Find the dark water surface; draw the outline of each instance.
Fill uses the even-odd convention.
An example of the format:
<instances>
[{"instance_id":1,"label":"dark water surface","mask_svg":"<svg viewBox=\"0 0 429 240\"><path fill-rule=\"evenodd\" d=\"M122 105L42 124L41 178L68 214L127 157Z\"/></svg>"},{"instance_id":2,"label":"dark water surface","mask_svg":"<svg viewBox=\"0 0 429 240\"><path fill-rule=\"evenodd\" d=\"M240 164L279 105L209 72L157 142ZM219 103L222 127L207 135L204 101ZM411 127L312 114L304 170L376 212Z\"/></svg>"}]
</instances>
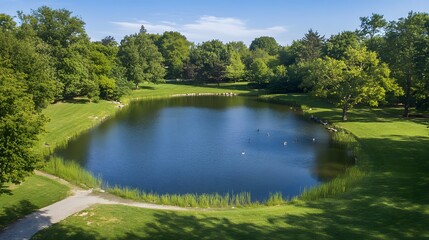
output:
<instances>
[{"instance_id":1,"label":"dark water surface","mask_svg":"<svg viewBox=\"0 0 429 240\"><path fill-rule=\"evenodd\" d=\"M116 184L159 193L227 193L250 192L253 200L265 200L271 192L282 192L284 196L298 195L304 188L315 185L330 179L343 172L352 162L345 147L332 143L329 133L323 127L292 111L287 106L259 102L252 98L207 96L204 97L181 97L158 100L147 100L133 104L99 126L71 141L65 149L58 150L56 154L68 160L74 160L96 175L101 175L104 181L112 185Z\"/></svg>"}]
</instances>

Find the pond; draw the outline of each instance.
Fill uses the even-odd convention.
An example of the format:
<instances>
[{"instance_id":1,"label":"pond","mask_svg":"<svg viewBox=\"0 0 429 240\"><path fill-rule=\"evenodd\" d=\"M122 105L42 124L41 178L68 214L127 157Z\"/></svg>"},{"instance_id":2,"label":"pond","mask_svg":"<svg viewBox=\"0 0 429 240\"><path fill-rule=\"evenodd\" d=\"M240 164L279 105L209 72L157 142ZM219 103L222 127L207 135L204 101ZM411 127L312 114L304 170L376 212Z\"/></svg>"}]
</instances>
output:
<instances>
[{"instance_id":1,"label":"pond","mask_svg":"<svg viewBox=\"0 0 429 240\"><path fill-rule=\"evenodd\" d=\"M286 106L260 102L253 98L210 96L193 97L179 97L157 100L147 100L133 103L114 117L69 142L65 148L57 150L56 154L67 160L77 161L83 167L96 175L100 175L109 185L117 185L138 188L147 192L166 193L229 193L250 192L252 199L262 201L268 197L269 193L280 192L286 197L296 196L304 189L331 179L345 171L354 162L346 148L333 142L327 130Z\"/></svg>"}]
</instances>

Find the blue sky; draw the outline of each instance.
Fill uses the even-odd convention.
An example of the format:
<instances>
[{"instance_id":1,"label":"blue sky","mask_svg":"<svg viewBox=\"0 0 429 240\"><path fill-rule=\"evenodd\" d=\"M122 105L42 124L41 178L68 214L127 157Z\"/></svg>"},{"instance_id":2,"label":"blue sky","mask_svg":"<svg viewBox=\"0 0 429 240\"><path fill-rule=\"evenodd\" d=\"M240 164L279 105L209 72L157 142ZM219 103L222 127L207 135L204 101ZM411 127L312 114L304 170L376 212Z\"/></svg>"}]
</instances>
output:
<instances>
[{"instance_id":1,"label":"blue sky","mask_svg":"<svg viewBox=\"0 0 429 240\"><path fill-rule=\"evenodd\" d=\"M126 35L138 32L140 25L144 24L149 33L161 33L165 31L178 31L187 36L190 41L199 42L214 39L219 39L225 42L234 41L244 41L247 45L257 36L274 36L281 45L291 44L292 40L299 39L311 28L328 37L344 30L353 30L359 27L360 22L359 17L368 16L374 13L383 14L387 20L396 20L407 15L409 11L422 12L429 12L429 0L302 0L261 0L257 1L247 0L218 0L214 1L192 0L119 0L102 0L98 1L92 0L0 0L0 12L15 16L19 9L26 13L43 5L56 9L65 8L72 11L74 15L81 17L86 23L86 29L92 40L99 40L108 35L114 36L119 41Z\"/></svg>"}]
</instances>

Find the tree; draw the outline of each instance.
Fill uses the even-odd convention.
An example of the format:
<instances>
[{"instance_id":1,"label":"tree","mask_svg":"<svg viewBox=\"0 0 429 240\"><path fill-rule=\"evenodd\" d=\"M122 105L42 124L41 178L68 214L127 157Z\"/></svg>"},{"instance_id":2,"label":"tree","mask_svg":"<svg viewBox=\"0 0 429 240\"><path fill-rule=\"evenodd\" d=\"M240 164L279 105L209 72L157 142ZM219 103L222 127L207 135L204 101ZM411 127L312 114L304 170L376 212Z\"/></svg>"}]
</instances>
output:
<instances>
[{"instance_id":1,"label":"tree","mask_svg":"<svg viewBox=\"0 0 429 240\"><path fill-rule=\"evenodd\" d=\"M285 93L290 92L290 85L286 67L283 65L279 65L274 68L273 73L270 80L269 86L270 92L275 93Z\"/></svg>"},{"instance_id":2,"label":"tree","mask_svg":"<svg viewBox=\"0 0 429 240\"><path fill-rule=\"evenodd\" d=\"M360 27L361 27L360 33L364 36L370 38L368 39L373 39L377 34L381 32L381 29L385 27L387 25L387 21L383 18L383 15L373 13L370 17L360 17L361 23Z\"/></svg>"},{"instance_id":3,"label":"tree","mask_svg":"<svg viewBox=\"0 0 429 240\"><path fill-rule=\"evenodd\" d=\"M243 77L245 72L245 66L242 62L240 56L238 52L232 51L231 54L230 64L226 67L226 77L235 81L239 81L242 80Z\"/></svg>"},{"instance_id":4,"label":"tree","mask_svg":"<svg viewBox=\"0 0 429 240\"><path fill-rule=\"evenodd\" d=\"M278 54L279 50L280 50L280 46L277 42L273 37L263 36L261 37L255 38L251 43L249 48L251 51L255 51L257 49L261 49L273 56Z\"/></svg>"},{"instance_id":5,"label":"tree","mask_svg":"<svg viewBox=\"0 0 429 240\"><path fill-rule=\"evenodd\" d=\"M250 56L251 53L249 49L244 43L245 42L239 41L234 41L226 44L227 47L230 52L234 51L234 52L238 53L240 57L242 60Z\"/></svg>"},{"instance_id":6,"label":"tree","mask_svg":"<svg viewBox=\"0 0 429 240\"><path fill-rule=\"evenodd\" d=\"M324 46L324 36L320 36L318 32L311 29L310 29L301 40L302 44L301 50L299 56L299 61L312 61L322 56L322 49Z\"/></svg>"},{"instance_id":7,"label":"tree","mask_svg":"<svg viewBox=\"0 0 429 240\"><path fill-rule=\"evenodd\" d=\"M38 37L39 37L45 42L59 50L58 47L65 48L84 39L89 39L85 30L85 24L83 20L75 16L73 16L71 11L64 9L54 10L46 6L42 6L36 10L33 10L31 15L26 15L21 12L18 14L22 24L31 26L35 31Z\"/></svg>"},{"instance_id":8,"label":"tree","mask_svg":"<svg viewBox=\"0 0 429 240\"><path fill-rule=\"evenodd\" d=\"M210 41L204 42L196 47L191 56L190 62L195 66L196 78L201 81L206 81L220 83L225 77L227 67L230 63L230 53L225 45L221 41L217 40Z\"/></svg>"},{"instance_id":9,"label":"tree","mask_svg":"<svg viewBox=\"0 0 429 240\"><path fill-rule=\"evenodd\" d=\"M165 70L162 64L163 62L163 58L157 47L152 41L147 34L140 33L128 36L126 36L121 42L118 53L118 57L125 69L125 75L128 80L134 83L136 88L138 88L139 83L146 82L159 82L165 77Z\"/></svg>"},{"instance_id":10,"label":"tree","mask_svg":"<svg viewBox=\"0 0 429 240\"><path fill-rule=\"evenodd\" d=\"M366 46L368 47L368 49L373 51L380 52L382 47L385 43L384 42L384 38L382 37L383 29L387 26L387 22L383 17L383 15L377 14L372 14L372 16L370 17L362 17L360 18L361 22L361 27L359 31L360 35L364 38Z\"/></svg>"},{"instance_id":11,"label":"tree","mask_svg":"<svg viewBox=\"0 0 429 240\"><path fill-rule=\"evenodd\" d=\"M117 46L118 44L118 43L115 39L115 38L111 36L107 36L101 40L101 44L103 44L105 46Z\"/></svg>"},{"instance_id":12,"label":"tree","mask_svg":"<svg viewBox=\"0 0 429 240\"><path fill-rule=\"evenodd\" d=\"M186 38L186 37L178 32L164 32L157 42L157 45L164 59L164 64L167 68L167 73L166 77L169 79L175 79L184 77L183 73L185 64L188 61L190 53L190 42Z\"/></svg>"},{"instance_id":13,"label":"tree","mask_svg":"<svg viewBox=\"0 0 429 240\"><path fill-rule=\"evenodd\" d=\"M385 98L386 91L393 91L399 95L401 91L390 76L390 71L386 64L380 62L375 52L368 51L365 47L357 48L348 47L342 60L335 59L328 56L323 59L318 59L312 63L310 70L310 74L305 78L304 85L312 90L310 91L317 96L329 98L340 107L342 108L342 120L347 121L347 112L355 105L361 103L366 103L372 106L378 106L379 102L383 101Z\"/></svg>"},{"instance_id":14,"label":"tree","mask_svg":"<svg viewBox=\"0 0 429 240\"><path fill-rule=\"evenodd\" d=\"M51 58L47 55L43 53L39 53L37 43L30 38L22 39L18 39L15 33L10 31L0 31L0 56L8 60L12 68L16 71L25 74L23 78L20 78L26 87L27 93L31 94L37 108L40 109L46 107L49 103L53 101L55 96L59 93L60 89L55 79L55 74L54 69L51 63Z\"/></svg>"},{"instance_id":15,"label":"tree","mask_svg":"<svg viewBox=\"0 0 429 240\"><path fill-rule=\"evenodd\" d=\"M18 16L21 21L21 27L23 30L23 35L34 35L50 47L49 54L52 59L53 65L55 69L55 79L59 82L57 85L63 88L60 98L72 98L78 96L86 95L90 96L97 95L98 85L95 78L90 73L91 60L89 59L90 55L90 41L85 31L85 23L78 17L72 16L72 12L65 9L54 10L46 6L42 6L28 15L19 12Z\"/></svg>"},{"instance_id":16,"label":"tree","mask_svg":"<svg viewBox=\"0 0 429 240\"><path fill-rule=\"evenodd\" d=\"M416 105L419 100L427 101L429 98L428 88L429 89L428 65L429 43L428 39L429 21L429 14L425 13L416 13L410 12L406 18L401 18L396 22L391 22L386 31L386 48L383 52L384 59L388 62L393 71L393 75L405 92L404 98L402 100L404 104L404 117L408 117L410 112L410 108Z\"/></svg>"},{"instance_id":17,"label":"tree","mask_svg":"<svg viewBox=\"0 0 429 240\"><path fill-rule=\"evenodd\" d=\"M30 94L26 93L25 85L22 83L25 74L15 72L7 66L7 59L0 57L0 150L0 185L9 182L18 183L23 180L26 176L30 175L40 160L32 151L34 145L38 135L42 131L42 127L45 119L39 112L35 110L34 103Z\"/></svg>"},{"instance_id":18,"label":"tree","mask_svg":"<svg viewBox=\"0 0 429 240\"><path fill-rule=\"evenodd\" d=\"M346 50L350 47L353 48L357 48L360 44L358 35L354 32L349 31L345 31L335 35L334 35L329 38L326 43L325 51L325 55L339 60L344 58Z\"/></svg>"},{"instance_id":19,"label":"tree","mask_svg":"<svg viewBox=\"0 0 429 240\"><path fill-rule=\"evenodd\" d=\"M10 15L0 13L0 30L5 31L15 31L16 27L16 23Z\"/></svg>"},{"instance_id":20,"label":"tree","mask_svg":"<svg viewBox=\"0 0 429 240\"><path fill-rule=\"evenodd\" d=\"M252 81L255 81L260 85L266 82L268 82L270 75L270 70L269 68L263 60L264 59L258 58L256 58L250 66L249 71L250 79L252 79Z\"/></svg>"}]
</instances>

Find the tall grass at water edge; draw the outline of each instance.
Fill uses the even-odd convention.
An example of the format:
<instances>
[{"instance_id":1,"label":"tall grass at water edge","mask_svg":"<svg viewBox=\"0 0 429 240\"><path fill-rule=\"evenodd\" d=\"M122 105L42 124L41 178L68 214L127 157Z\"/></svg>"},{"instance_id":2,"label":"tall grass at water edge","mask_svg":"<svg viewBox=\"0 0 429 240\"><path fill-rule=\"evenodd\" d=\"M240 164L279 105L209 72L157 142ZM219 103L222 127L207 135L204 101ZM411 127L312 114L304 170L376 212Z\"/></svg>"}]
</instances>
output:
<instances>
[{"instance_id":1,"label":"tall grass at water edge","mask_svg":"<svg viewBox=\"0 0 429 240\"><path fill-rule=\"evenodd\" d=\"M111 187L107 186L106 191L114 195L128 199L149 203L185 207L214 208L241 207L249 207L261 205L261 203L251 200L251 194L247 192L243 192L235 194L231 193L232 194L227 193L222 195L217 193L209 194L160 194L149 192L145 192L138 189L117 186ZM65 161L61 158L57 157L51 157L44 167L43 170L48 173L55 175L81 187L88 188L100 188L102 185L102 181L101 177L94 177L91 173L84 169L78 164L72 161ZM282 204L286 202L282 197L281 193L270 194L270 196L264 204L269 206Z\"/></svg>"},{"instance_id":2,"label":"tall grass at water edge","mask_svg":"<svg viewBox=\"0 0 429 240\"><path fill-rule=\"evenodd\" d=\"M341 130L335 133L332 133L332 140L338 143L342 144L353 154L356 165L346 170L345 173L335 178L330 181L314 187L304 189L301 194L298 198L302 200L317 200L323 198L332 197L339 194L345 193L351 189L366 175L364 170L367 160L365 153L361 150L360 146L355 137L351 134L343 130Z\"/></svg>"},{"instance_id":3,"label":"tall grass at water edge","mask_svg":"<svg viewBox=\"0 0 429 240\"><path fill-rule=\"evenodd\" d=\"M72 161L65 161L61 158L57 157L51 157L44 166L43 171L54 175L64 179L72 183L85 188L97 188L101 187L102 183L101 177L95 177L88 171L84 169L78 164Z\"/></svg>"},{"instance_id":4,"label":"tall grass at water edge","mask_svg":"<svg viewBox=\"0 0 429 240\"><path fill-rule=\"evenodd\" d=\"M156 204L180 206L181 207L215 208L238 207L246 207L259 205L258 201L252 203L250 193L246 192L235 194L231 194L227 193L222 195L217 193L209 194L159 194L150 192L146 192L133 188L115 186L113 187L107 187L107 192L128 199Z\"/></svg>"}]
</instances>

